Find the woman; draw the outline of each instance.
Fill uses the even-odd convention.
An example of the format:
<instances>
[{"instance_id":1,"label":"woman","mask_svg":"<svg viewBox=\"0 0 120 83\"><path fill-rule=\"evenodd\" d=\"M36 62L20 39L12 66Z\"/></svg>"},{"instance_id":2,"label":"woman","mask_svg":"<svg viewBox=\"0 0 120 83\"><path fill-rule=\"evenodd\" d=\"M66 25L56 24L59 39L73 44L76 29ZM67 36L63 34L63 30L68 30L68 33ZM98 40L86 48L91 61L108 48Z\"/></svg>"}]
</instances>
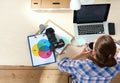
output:
<instances>
[{"instance_id":1,"label":"woman","mask_svg":"<svg viewBox=\"0 0 120 83\"><path fill-rule=\"evenodd\" d=\"M93 50L91 51L87 51L86 49L87 45L83 46L83 47L80 53L77 54L69 58L65 58L61 60L58 64L58 69L59 67L60 71L68 73L72 75L72 83L110 83L112 79L120 70L120 60L119 62L115 55L116 51L116 46L114 42L114 41L111 36L107 35L103 35L99 37L98 37L94 43L93 48ZM87 59L83 60L80 59L80 57L84 56L87 55Z\"/></svg>"}]
</instances>

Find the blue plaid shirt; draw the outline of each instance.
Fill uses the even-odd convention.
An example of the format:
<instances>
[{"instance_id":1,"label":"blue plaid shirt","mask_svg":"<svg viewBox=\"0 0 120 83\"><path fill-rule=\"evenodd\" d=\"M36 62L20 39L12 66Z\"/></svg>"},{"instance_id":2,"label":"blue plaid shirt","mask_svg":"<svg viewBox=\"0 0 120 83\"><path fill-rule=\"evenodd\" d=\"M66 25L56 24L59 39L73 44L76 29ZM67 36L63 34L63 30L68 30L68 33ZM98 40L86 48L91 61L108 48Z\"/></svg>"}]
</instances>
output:
<instances>
[{"instance_id":1,"label":"blue plaid shirt","mask_svg":"<svg viewBox=\"0 0 120 83\"><path fill-rule=\"evenodd\" d=\"M66 58L62 59L58 64L58 67L60 71L68 73L72 75L72 83L110 83L112 79L120 70L120 61L118 61L118 64L112 67L106 67L102 68L93 63L94 62L88 59L84 60L72 60L68 58Z\"/></svg>"}]
</instances>

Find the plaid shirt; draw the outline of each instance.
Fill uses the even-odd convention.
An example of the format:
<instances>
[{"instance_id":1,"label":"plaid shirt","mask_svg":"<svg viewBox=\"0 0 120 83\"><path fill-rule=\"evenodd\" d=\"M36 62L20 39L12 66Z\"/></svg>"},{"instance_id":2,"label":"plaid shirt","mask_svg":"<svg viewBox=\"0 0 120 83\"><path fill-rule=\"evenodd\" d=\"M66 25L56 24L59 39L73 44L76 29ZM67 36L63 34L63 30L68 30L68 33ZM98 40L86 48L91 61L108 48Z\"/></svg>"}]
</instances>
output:
<instances>
[{"instance_id":1,"label":"plaid shirt","mask_svg":"<svg viewBox=\"0 0 120 83\"><path fill-rule=\"evenodd\" d=\"M88 59L84 60L72 60L68 58L66 58L62 59L58 64L58 68L61 70L59 71L66 72L72 75L72 83L110 83L112 79L120 70L120 61L118 61L118 64L112 67L106 67L102 68L93 63L92 61Z\"/></svg>"}]
</instances>

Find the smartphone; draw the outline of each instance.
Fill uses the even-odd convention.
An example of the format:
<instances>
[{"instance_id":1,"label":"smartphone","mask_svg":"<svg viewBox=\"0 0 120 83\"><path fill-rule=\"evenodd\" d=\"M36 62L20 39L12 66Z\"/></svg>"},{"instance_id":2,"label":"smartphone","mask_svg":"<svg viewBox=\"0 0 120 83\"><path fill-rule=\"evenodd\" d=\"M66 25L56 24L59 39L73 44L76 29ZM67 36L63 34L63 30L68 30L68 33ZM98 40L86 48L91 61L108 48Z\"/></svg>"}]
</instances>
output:
<instances>
[{"instance_id":1,"label":"smartphone","mask_svg":"<svg viewBox=\"0 0 120 83\"><path fill-rule=\"evenodd\" d=\"M110 36L111 35L115 35L115 24L113 23L108 23L108 28Z\"/></svg>"}]
</instances>

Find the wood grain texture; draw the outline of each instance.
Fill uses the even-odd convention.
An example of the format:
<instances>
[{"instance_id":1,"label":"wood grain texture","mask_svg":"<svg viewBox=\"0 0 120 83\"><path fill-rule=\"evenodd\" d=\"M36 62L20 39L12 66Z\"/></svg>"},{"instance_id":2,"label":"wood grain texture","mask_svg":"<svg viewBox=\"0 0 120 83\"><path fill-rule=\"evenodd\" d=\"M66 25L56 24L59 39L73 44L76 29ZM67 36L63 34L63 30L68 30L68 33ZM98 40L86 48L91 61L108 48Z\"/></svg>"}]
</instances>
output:
<instances>
[{"instance_id":1,"label":"wood grain texture","mask_svg":"<svg viewBox=\"0 0 120 83\"><path fill-rule=\"evenodd\" d=\"M41 67L33 68L29 66L0 66L0 83L68 83L68 74L65 73L61 73L56 67L51 67L53 66L49 67Z\"/></svg>"},{"instance_id":2,"label":"wood grain texture","mask_svg":"<svg viewBox=\"0 0 120 83\"><path fill-rule=\"evenodd\" d=\"M71 76L65 73L60 72L56 66L48 66L36 67L34 68L30 66L0 66L0 83L72 83L71 80L70 78L69 80L69 76ZM111 83L120 83L120 73L118 73L112 81Z\"/></svg>"}]
</instances>

